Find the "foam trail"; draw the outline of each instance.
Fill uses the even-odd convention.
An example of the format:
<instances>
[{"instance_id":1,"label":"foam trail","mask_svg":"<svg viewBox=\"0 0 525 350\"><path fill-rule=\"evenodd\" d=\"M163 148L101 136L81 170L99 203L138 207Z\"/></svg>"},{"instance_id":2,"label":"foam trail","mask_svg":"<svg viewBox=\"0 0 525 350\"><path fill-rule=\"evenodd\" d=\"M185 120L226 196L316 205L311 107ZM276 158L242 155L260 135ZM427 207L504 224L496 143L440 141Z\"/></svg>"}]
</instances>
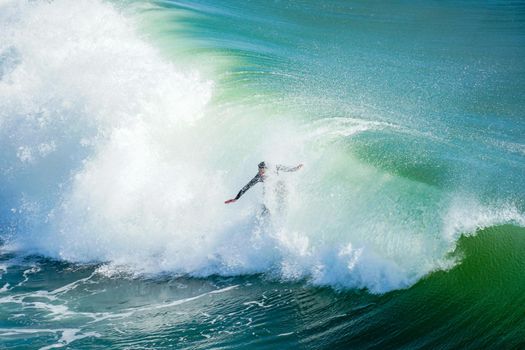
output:
<instances>
[{"instance_id":1,"label":"foam trail","mask_svg":"<svg viewBox=\"0 0 525 350\"><path fill-rule=\"evenodd\" d=\"M57 343L47 346L40 348L42 350L64 347L76 340L82 339L88 337L100 337L100 334L96 332L90 332L84 333L80 332L80 329L69 328L51 329L13 329L5 328L0 330L0 337L4 337L17 336L22 334L33 335L37 335L43 333L47 333L60 334L60 338L58 339Z\"/></svg>"}]
</instances>

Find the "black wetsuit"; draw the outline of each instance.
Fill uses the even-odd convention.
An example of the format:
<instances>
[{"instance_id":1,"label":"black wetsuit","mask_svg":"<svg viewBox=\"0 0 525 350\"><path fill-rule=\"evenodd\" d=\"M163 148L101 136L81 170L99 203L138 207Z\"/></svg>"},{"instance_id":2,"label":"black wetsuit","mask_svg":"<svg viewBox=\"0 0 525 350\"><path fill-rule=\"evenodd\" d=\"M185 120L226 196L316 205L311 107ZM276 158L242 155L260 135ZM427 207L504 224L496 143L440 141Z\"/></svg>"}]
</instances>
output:
<instances>
[{"instance_id":1,"label":"black wetsuit","mask_svg":"<svg viewBox=\"0 0 525 350\"><path fill-rule=\"evenodd\" d=\"M237 200L247 191L253 186L259 182L264 182L266 175L260 175L258 172L253 179L241 189L235 198L235 200ZM298 170L300 166L294 167L289 167L281 165L277 165L275 171L277 175L280 171L288 172L292 172Z\"/></svg>"}]
</instances>

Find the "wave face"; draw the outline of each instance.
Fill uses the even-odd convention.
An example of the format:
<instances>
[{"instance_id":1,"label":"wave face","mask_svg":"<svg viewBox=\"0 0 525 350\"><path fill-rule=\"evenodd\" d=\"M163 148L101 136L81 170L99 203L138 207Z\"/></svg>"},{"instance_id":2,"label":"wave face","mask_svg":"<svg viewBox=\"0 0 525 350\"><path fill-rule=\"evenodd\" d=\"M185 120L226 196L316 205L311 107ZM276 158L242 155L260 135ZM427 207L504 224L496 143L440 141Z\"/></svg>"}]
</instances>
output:
<instances>
[{"instance_id":1,"label":"wave face","mask_svg":"<svg viewBox=\"0 0 525 350\"><path fill-rule=\"evenodd\" d=\"M196 2L129 3L120 7L96 0L60 1L46 2L4 1L0 6L0 102L1 222L4 247L73 262L105 262L108 269L144 274L170 273L193 276L263 274L274 278L342 288L364 288L376 294L410 286L433 270L450 268L456 260L448 256L460 235L499 224L525 225L523 113L525 69L516 57L523 57L523 12L515 12L516 22L504 20L513 7L497 7L489 24L482 19L493 9L474 4L467 21L461 20L459 5L445 4L436 9L421 4L403 17L390 17L402 4L389 5L383 10L366 8L374 5L337 3L318 10L314 4L269 5ZM303 170L280 177L287 189L286 199L280 205L271 195L277 185L269 181L263 198L260 184L232 206L221 204L249 181L261 159L274 164L306 164ZM425 20L427 31L418 31L424 12L437 14ZM260 217L261 202L270 208L271 217ZM437 33L444 18L449 23L443 36ZM489 55L485 49L488 42L496 46Z\"/></svg>"},{"instance_id":2,"label":"wave face","mask_svg":"<svg viewBox=\"0 0 525 350\"><path fill-rule=\"evenodd\" d=\"M260 349L436 348L443 349L524 348L525 188L525 64L525 8L518 2L448 2L293 1L263 2L234 0L118 1L85 0L25 1L8 0L0 2L0 343L4 348L95 348ZM253 177L262 159L272 166L304 164L302 170L268 177L232 205L223 204Z\"/></svg>"}]
</instances>

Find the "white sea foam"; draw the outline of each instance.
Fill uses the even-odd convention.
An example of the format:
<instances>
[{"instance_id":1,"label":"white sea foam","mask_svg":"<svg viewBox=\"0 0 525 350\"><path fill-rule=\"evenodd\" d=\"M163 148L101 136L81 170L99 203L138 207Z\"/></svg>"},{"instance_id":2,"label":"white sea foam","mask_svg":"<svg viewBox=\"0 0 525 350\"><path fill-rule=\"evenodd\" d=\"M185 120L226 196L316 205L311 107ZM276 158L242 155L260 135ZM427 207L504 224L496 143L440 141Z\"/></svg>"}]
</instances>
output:
<instances>
[{"instance_id":1,"label":"white sea foam","mask_svg":"<svg viewBox=\"0 0 525 350\"><path fill-rule=\"evenodd\" d=\"M0 292L5 292L10 290L10 285L9 283L5 283L0 289Z\"/></svg>"},{"instance_id":2,"label":"white sea foam","mask_svg":"<svg viewBox=\"0 0 525 350\"><path fill-rule=\"evenodd\" d=\"M24 284L29 280L29 275L34 274L40 271L40 267L36 266L32 266L32 267L23 271L23 280L20 282L16 284L16 287L22 286Z\"/></svg>"},{"instance_id":3,"label":"white sea foam","mask_svg":"<svg viewBox=\"0 0 525 350\"><path fill-rule=\"evenodd\" d=\"M516 206L507 203L503 203L497 206L488 206L484 205L471 196L458 194L451 202L447 212L445 212L443 220L443 227L442 231L445 238L451 241L455 241L460 234L471 234L477 231L494 225L511 224L525 226L525 216L517 210Z\"/></svg>"},{"instance_id":4,"label":"white sea foam","mask_svg":"<svg viewBox=\"0 0 525 350\"><path fill-rule=\"evenodd\" d=\"M289 280L305 279L317 285L366 288L376 293L409 286L429 271L447 265L443 258L454 244L455 234L493 223L516 222L516 216L498 211L495 219L455 210L456 199L438 188L384 172L357 160L337 144L337 140L371 130L402 129L392 124L355 119L336 118L313 125L315 130L308 132L292 118L270 118L262 114L266 107L230 106L223 110L210 104L214 84L165 60L136 30L132 21L108 4L97 0L64 1L30 2L8 1L0 4L0 54L3 58L0 74L0 155L7 165L0 175L9 188L9 216L22 226L10 246L72 261L108 263L98 270L108 275L129 271L136 273L166 272L196 276L263 273ZM265 201L271 212L271 220L259 217L261 183L236 203L225 207L223 201L237 192L254 174L257 162L264 160L293 165L304 161L304 170L280 176L288 191L283 210L271 195L278 181L268 181ZM56 316L67 314L68 310L48 310ZM77 287L75 283L54 292L58 293ZM32 307L50 308L43 304L33 303Z\"/></svg>"},{"instance_id":5,"label":"white sea foam","mask_svg":"<svg viewBox=\"0 0 525 350\"><path fill-rule=\"evenodd\" d=\"M90 332L82 333L80 329L70 328L48 329L43 328L41 329L36 328L34 329L26 328L22 329L18 328L0 328L0 336L3 337L17 336L22 334L25 335L34 335L36 336L43 333L51 333L60 335L58 341L54 344L39 348L42 350L44 350L63 347L77 340L82 339L88 337L100 337L100 334L96 332Z\"/></svg>"}]
</instances>

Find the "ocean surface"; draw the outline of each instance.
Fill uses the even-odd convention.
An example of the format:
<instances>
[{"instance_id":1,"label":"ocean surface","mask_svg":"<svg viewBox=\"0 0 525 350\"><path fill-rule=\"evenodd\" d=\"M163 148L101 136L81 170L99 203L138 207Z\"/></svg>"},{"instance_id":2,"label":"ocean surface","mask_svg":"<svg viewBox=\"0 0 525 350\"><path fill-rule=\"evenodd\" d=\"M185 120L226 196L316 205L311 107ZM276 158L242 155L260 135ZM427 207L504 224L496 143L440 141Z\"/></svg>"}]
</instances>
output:
<instances>
[{"instance_id":1,"label":"ocean surface","mask_svg":"<svg viewBox=\"0 0 525 350\"><path fill-rule=\"evenodd\" d=\"M0 349L520 349L525 347L525 3L521 1L380 1L114 0L42 1L2 0L0 4ZM278 174L251 189L238 202L225 205L257 172L257 164L264 160L272 166L305 164L298 172Z\"/></svg>"}]
</instances>

